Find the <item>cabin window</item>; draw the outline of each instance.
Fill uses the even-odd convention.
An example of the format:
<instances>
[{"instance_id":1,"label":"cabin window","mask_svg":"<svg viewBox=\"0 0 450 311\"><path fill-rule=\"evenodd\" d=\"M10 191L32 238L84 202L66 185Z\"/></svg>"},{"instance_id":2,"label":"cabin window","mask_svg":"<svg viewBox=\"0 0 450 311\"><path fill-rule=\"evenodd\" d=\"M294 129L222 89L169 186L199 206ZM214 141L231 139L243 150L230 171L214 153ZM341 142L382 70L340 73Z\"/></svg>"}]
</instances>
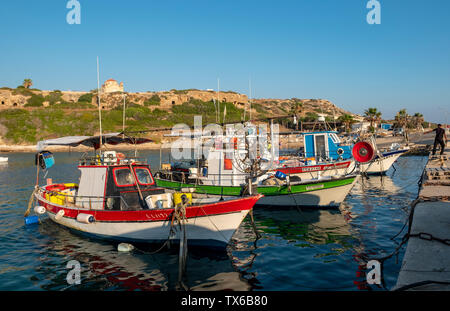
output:
<instances>
[{"instance_id":1,"label":"cabin window","mask_svg":"<svg viewBox=\"0 0 450 311\"><path fill-rule=\"evenodd\" d=\"M154 182L150 172L147 168L135 168L135 173L139 184L144 185L152 185Z\"/></svg>"},{"instance_id":2,"label":"cabin window","mask_svg":"<svg viewBox=\"0 0 450 311\"><path fill-rule=\"evenodd\" d=\"M118 168L114 169L114 178L116 185L121 187L130 186L134 186L135 184L134 179L129 168Z\"/></svg>"},{"instance_id":3,"label":"cabin window","mask_svg":"<svg viewBox=\"0 0 450 311\"><path fill-rule=\"evenodd\" d=\"M333 142L337 144L338 142L339 144L339 138L335 135L337 134L332 133L331 135L330 133L330 136Z\"/></svg>"}]
</instances>

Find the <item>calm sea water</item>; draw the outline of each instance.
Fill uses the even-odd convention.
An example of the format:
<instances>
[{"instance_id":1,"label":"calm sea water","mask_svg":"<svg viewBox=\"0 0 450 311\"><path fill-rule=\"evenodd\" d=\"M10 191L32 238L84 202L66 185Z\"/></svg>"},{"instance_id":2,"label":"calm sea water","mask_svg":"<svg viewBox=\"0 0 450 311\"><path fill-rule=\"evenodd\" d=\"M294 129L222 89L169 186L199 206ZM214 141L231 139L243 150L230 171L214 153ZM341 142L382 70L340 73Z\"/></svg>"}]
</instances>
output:
<instances>
[{"instance_id":1,"label":"calm sea water","mask_svg":"<svg viewBox=\"0 0 450 311\"><path fill-rule=\"evenodd\" d=\"M390 238L398 233L407 219L410 202L415 199L418 189L417 182L426 162L425 157L401 157L395 165L396 171L391 169L386 177L372 177L360 181L353 189L339 210L315 210L255 208L254 215L256 226L262 237L257 239L247 218L234 236L226 251L218 252L190 249L184 283L192 290L387 290L395 285L404 251L383 263L383 286L365 284L365 271L363 259L381 257L394 252L403 233L395 241ZM178 249L165 250L153 255L146 254L156 246L140 246L131 253L118 253L117 244L81 237L52 222L44 216L40 224L25 226L23 217L35 180L34 154L9 153L9 164L0 165L0 290L146 290L158 291L175 289L178 279ZM56 166L49 170L47 177L52 177L55 182L77 182L79 174L75 165L80 153L56 153ZM68 286L66 279L68 270L65 266L71 259L81 262L81 285ZM154 168L159 166L159 151L140 152L140 156L147 157Z\"/></svg>"}]
</instances>

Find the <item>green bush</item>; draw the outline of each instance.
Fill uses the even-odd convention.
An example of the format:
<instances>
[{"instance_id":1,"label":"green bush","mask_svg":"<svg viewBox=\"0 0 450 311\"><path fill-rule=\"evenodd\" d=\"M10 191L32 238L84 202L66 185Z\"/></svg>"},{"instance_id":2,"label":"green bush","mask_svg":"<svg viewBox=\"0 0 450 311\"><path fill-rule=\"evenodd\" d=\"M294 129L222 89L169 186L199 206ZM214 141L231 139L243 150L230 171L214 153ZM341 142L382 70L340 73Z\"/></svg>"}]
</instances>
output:
<instances>
[{"instance_id":1,"label":"green bush","mask_svg":"<svg viewBox=\"0 0 450 311\"><path fill-rule=\"evenodd\" d=\"M78 98L78 103L85 102L90 104L91 103L92 103L93 94L91 93L87 93L82 95Z\"/></svg>"},{"instance_id":2,"label":"green bush","mask_svg":"<svg viewBox=\"0 0 450 311\"><path fill-rule=\"evenodd\" d=\"M32 94L30 98L28 98L27 103L23 106L28 107L42 107L45 100L43 96L42 95Z\"/></svg>"},{"instance_id":3,"label":"green bush","mask_svg":"<svg viewBox=\"0 0 450 311\"><path fill-rule=\"evenodd\" d=\"M159 106L161 101L160 97L159 96L155 94L156 95L154 95L149 99L144 102L144 106Z\"/></svg>"}]
</instances>

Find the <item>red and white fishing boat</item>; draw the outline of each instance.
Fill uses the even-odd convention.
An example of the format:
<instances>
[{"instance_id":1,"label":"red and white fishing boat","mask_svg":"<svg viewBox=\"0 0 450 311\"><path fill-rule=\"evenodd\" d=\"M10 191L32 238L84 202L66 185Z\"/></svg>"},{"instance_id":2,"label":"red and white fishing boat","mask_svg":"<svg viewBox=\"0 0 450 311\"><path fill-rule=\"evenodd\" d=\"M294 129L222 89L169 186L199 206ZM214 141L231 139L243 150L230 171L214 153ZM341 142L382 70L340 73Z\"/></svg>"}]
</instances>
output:
<instances>
[{"instance_id":1,"label":"red and white fishing boat","mask_svg":"<svg viewBox=\"0 0 450 311\"><path fill-rule=\"evenodd\" d=\"M79 161L78 168L81 172L79 184L69 183L49 184L36 188L34 195L38 203L34 210L38 214L47 214L51 220L74 231L95 237L121 241L155 243L164 242L169 239L176 241L181 238L181 226L176 225L183 220L188 244L191 245L224 247L228 244L232 236L248 213L262 196L258 195L231 199L211 198L187 191L180 193L157 187L147 162L136 158L127 158L123 154L112 151L98 152L95 157L82 157ZM50 145L76 146L81 145L97 147L101 144L130 143L129 138L124 138L118 133L105 135L101 137L68 137L45 141L38 143L38 150ZM46 165L50 152L39 152L37 156L37 164ZM145 140L133 140L134 144L145 142Z\"/></svg>"},{"instance_id":2,"label":"red and white fishing boat","mask_svg":"<svg viewBox=\"0 0 450 311\"><path fill-rule=\"evenodd\" d=\"M353 172L355 168L355 161L351 159L349 160L336 161L331 163L324 163L312 165L294 166L283 166L276 169L278 171L286 175L291 176L297 176L303 179L311 179L320 177L333 176L343 176L349 174Z\"/></svg>"}]
</instances>

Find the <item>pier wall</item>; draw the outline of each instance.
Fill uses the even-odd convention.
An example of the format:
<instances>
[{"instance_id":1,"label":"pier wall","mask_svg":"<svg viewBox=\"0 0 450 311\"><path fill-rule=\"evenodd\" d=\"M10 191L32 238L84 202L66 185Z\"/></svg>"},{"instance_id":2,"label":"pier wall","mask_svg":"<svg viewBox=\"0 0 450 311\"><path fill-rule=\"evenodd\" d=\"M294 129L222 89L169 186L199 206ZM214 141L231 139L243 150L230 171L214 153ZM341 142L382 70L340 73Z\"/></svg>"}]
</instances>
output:
<instances>
[{"instance_id":1,"label":"pier wall","mask_svg":"<svg viewBox=\"0 0 450 311\"><path fill-rule=\"evenodd\" d=\"M417 200L413 204L411 210L411 219L409 231L409 239L396 285L393 290L405 289L414 290L450 290L450 171L450 149L447 148L442 156L436 155L430 155L422 176L421 185Z\"/></svg>"}]
</instances>

